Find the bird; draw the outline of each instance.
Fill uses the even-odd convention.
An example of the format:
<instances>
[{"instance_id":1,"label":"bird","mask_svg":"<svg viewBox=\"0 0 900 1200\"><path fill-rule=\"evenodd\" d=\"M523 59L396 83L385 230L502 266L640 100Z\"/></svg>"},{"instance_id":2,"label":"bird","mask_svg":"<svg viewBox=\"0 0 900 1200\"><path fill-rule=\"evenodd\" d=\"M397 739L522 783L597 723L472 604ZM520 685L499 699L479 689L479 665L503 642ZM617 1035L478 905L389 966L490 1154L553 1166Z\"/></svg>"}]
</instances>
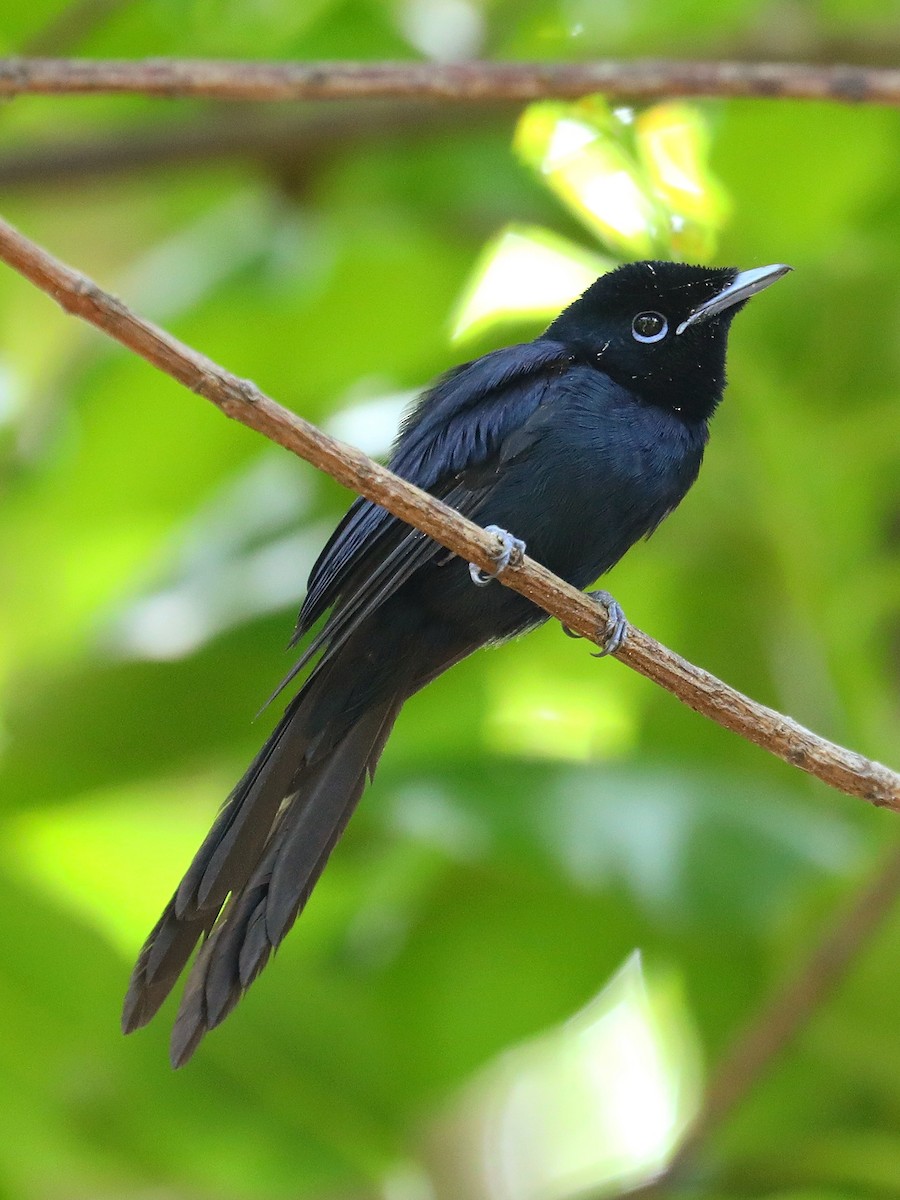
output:
<instances>
[{"instance_id":1,"label":"bird","mask_svg":"<svg viewBox=\"0 0 900 1200\"><path fill-rule=\"evenodd\" d=\"M361 496L352 503L314 564L291 645L296 645L327 614L288 680L315 661L271 734L226 801L140 953L125 998L122 1026L128 1034L154 1017L194 954L172 1032L170 1055L175 1068L188 1061L207 1032L222 1023L266 964L305 905L378 763L403 702L473 651L526 633L549 618L533 603ZM791 270L783 263L745 271L667 261L625 263L600 276L533 341L497 349L450 371L425 393L403 422L388 463L390 469L499 535L497 573L522 550L578 589L585 589L611 568L636 541L649 536L683 499L697 477L709 435L709 423L724 394L727 341L732 319L748 300ZM621 609L603 593L610 610L604 650L615 650L628 631Z\"/></svg>"}]
</instances>

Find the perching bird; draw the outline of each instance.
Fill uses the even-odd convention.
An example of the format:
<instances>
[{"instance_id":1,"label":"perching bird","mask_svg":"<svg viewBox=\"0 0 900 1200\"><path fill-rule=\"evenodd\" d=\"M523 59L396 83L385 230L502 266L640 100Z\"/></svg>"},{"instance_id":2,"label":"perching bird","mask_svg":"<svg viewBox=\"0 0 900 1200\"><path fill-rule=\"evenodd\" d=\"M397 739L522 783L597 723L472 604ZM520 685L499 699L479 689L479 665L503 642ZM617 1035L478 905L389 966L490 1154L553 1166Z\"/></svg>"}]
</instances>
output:
<instances>
[{"instance_id":1,"label":"perching bird","mask_svg":"<svg viewBox=\"0 0 900 1200\"><path fill-rule=\"evenodd\" d=\"M123 1028L128 1033L152 1019L200 941L176 1021L170 1050L175 1067L188 1060L207 1031L225 1019L300 913L375 768L404 700L474 650L525 632L548 618L517 592L490 582L485 575L371 502L358 498L341 521L312 570L294 641L300 639L329 608L328 620L300 661L322 655L223 808L139 956L124 1005ZM388 466L484 526L496 526L509 551L520 538L531 556L580 589L613 567L635 541L650 534L679 503L697 477L708 436L708 423L724 392L727 336L732 318L745 301L790 270L778 264L745 272L657 261L627 264L601 277L534 341L499 350L452 370L427 393L403 424ZM609 628L613 646L625 628L614 607Z\"/></svg>"}]
</instances>

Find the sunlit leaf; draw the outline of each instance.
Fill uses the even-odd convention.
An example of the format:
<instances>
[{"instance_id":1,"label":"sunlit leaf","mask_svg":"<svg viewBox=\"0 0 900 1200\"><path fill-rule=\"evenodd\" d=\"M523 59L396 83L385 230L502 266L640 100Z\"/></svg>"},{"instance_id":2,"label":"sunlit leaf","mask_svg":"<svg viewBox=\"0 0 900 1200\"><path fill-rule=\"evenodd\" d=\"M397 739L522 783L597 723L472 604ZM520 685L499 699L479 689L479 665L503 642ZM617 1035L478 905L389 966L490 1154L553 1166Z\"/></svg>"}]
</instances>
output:
<instances>
[{"instance_id":1,"label":"sunlit leaf","mask_svg":"<svg viewBox=\"0 0 900 1200\"><path fill-rule=\"evenodd\" d=\"M548 322L577 297L600 275L613 267L615 263L547 230L511 225L487 245L459 302L452 321L453 340L472 339L501 324L524 320Z\"/></svg>"},{"instance_id":2,"label":"sunlit leaf","mask_svg":"<svg viewBox=\"0 0 900 1200\"><path fill-rule=\"evenodd\" d=\"M535 169L562 201L612 252L632 260L662 254L668 236L665 214L656 202L632 155L616 134L616 119L598 100L589 105L576 106L553 102L534 104L525 111L516 130L514 145L522 160Z\"/></svg>"},{"instance_id":3,"label":"sunlit leaf","mask_svg":"<svg viewBox=\"0 0 900 1200\"><path fill-rule=\"evenodd\" d=\"M613 1186L632 1186L652 1178L663 1166L698 1104L698 1051L689 1016L676 981L645 978L640 956L635 952L596 998L566 1023L530 1043L514 1048L485 1068L463 1092L454 1110L434 1132L435 1155L443 1185L440 1194L452 1193L455 1164L465 1162L466 1194L476 1200L554 1200Z\"/></svg>"},{"instance_id":4,"label":"sunlit leaf","mask_svg":"<svg viewBox=\"0 0 900 1200\"><path fill-rule=\"evenodd\" d=\"M695 106L674 103L653 106L640 112L635 119L635 137L638 154L645 168L652 188L669 211L672 247L675 257L705 260L713 253L717 236L728 210L726 194L708 167L710 143L708 126Z\"/></svg>"}]
</instances>

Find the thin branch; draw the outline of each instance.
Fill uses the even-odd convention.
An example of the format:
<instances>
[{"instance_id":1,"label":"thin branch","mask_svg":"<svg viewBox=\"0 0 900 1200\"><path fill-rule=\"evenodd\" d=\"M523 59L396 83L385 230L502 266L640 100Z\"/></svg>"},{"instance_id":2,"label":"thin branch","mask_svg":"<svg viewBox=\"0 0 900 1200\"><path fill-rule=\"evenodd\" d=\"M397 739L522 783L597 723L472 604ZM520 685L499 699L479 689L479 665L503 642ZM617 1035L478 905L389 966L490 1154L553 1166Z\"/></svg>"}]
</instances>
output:
<instances>
[{"instance_id":1,"label":"thin branch","mask_svg":"<svg viewBox=\"0 0 900 1200\"><path fill-rule=\"evenodd\" d=\"M675 1174L693 1153L701 1140L707 1138L724 1122L804 1027L815 1012L831 995L893 907L900 892L900 850L895 849L876 874L855 896L851 904L814 948L802 968L785 981L736 1040L718 1067L708 1089L704 1109L671 1165Z\"/></svg>"},{"instance_id":2,"label":"thin branch","mask_svg":"<svg viewBox=\"0 0 900 1200\"><path fill-rule=\"evenodd\" d=\"M433 497L401 479L354 448L340 442L264 395L252 382L238 378L157 327L143 320L89 279L60 262L6 223L0 220L0 258L54 298L67 311L91 323L221 409L223 413L260 432L430 536L462 558L490 571L500 549L499 540ZM678 697L689 707L839 790L900 812L900 774L814 734L789 718L754 701L669 650L633 626L616 657ZM606 623L593 601L528 557L519 564L511 564L500 576L501 583L521 593L575 632L601 645Z\"/></svg>"},{"instance_id":3,"label":"thin branch","mask_svg":"<svg viewBox=\"0 0 900 1200\"><path fill-rule=\"evenodd\" d=\"M416 142L481 129L496 129L517 110L511 105L471 106L465 109L420 102L400 101L338 107L312 113L255 107L251 109L238 108L175 123L148 122L94 136L63 138L10 146L0 154L0 188L56 185L143 170L236 157L275 165L293 180L304 179L355 145L377 139L378 144Z\"/></svg>"},{"instance_id":4,"label":"thin branch","mask_svg":"<svg viewBox=\"0 0 900 1200\"><path fill-rule=\"evenodd\" d=\"M165 98L201 97L220 100L280 101L428 97L449 101L530 101L546 97L575 98L594 92L632 98L683 96L788 98L849 103L900 104L900 70L849 65L683 61L662 59L602 60L583 62L472 62L449 64L414 62L280 62L178 59L103 60L19 57L0 59L0 97L55 94L136 93Z\"/></svg>"},{"instance_id":5,"label":"thin branch","mask_svg":"<svg viewBox=\"0 0 900 1200\"><path fill-rule=\"evenodd\" d=\"M49 20L45 26L32 36L22 49L22 53L27 56L56 55L70 51L110 18L132 4L135 0L75 0Z\"/></svg>"},{"instance_id":6,"label":"thin branch","mask_svg":"<svg viewBox=\"0 0 900 1200\"><path fill-rule=\"evenodd\" d=\"M667 1194L671 1186L684 1178L707 1144L783 1055L795 1039L846 976L895 905L900 894L900 849L895 849L870 881L856 893L849 907L828 930L801 965L763 1005L733 1043L720 1062L708 1086L702 1108L663 1174L647 1186L628 1193L629 1200L654 1200Z\"/></svg>"}]
</instances>

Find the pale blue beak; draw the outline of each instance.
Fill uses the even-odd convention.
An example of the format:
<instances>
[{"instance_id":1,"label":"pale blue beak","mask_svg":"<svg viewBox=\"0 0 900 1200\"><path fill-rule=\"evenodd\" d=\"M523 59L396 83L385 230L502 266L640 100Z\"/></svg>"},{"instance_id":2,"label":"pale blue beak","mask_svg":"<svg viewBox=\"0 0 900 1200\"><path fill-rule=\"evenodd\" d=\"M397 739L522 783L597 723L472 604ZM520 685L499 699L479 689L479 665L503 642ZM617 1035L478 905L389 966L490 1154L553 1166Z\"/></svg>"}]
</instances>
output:
<instances>
[{"instance_id":1,"label":"pale blue beak","mask_svg":"<svg viewBox=\"0 0 900 1200\"><path fill-rule=\"evenodd\" d=\"M728 286L705 302L692 312L690 316L677 327L675 335L680 335L685 329L748 299L771 285L792 270L789 265L777 264L740 272Z\"/></svg>"}]
</instances>

